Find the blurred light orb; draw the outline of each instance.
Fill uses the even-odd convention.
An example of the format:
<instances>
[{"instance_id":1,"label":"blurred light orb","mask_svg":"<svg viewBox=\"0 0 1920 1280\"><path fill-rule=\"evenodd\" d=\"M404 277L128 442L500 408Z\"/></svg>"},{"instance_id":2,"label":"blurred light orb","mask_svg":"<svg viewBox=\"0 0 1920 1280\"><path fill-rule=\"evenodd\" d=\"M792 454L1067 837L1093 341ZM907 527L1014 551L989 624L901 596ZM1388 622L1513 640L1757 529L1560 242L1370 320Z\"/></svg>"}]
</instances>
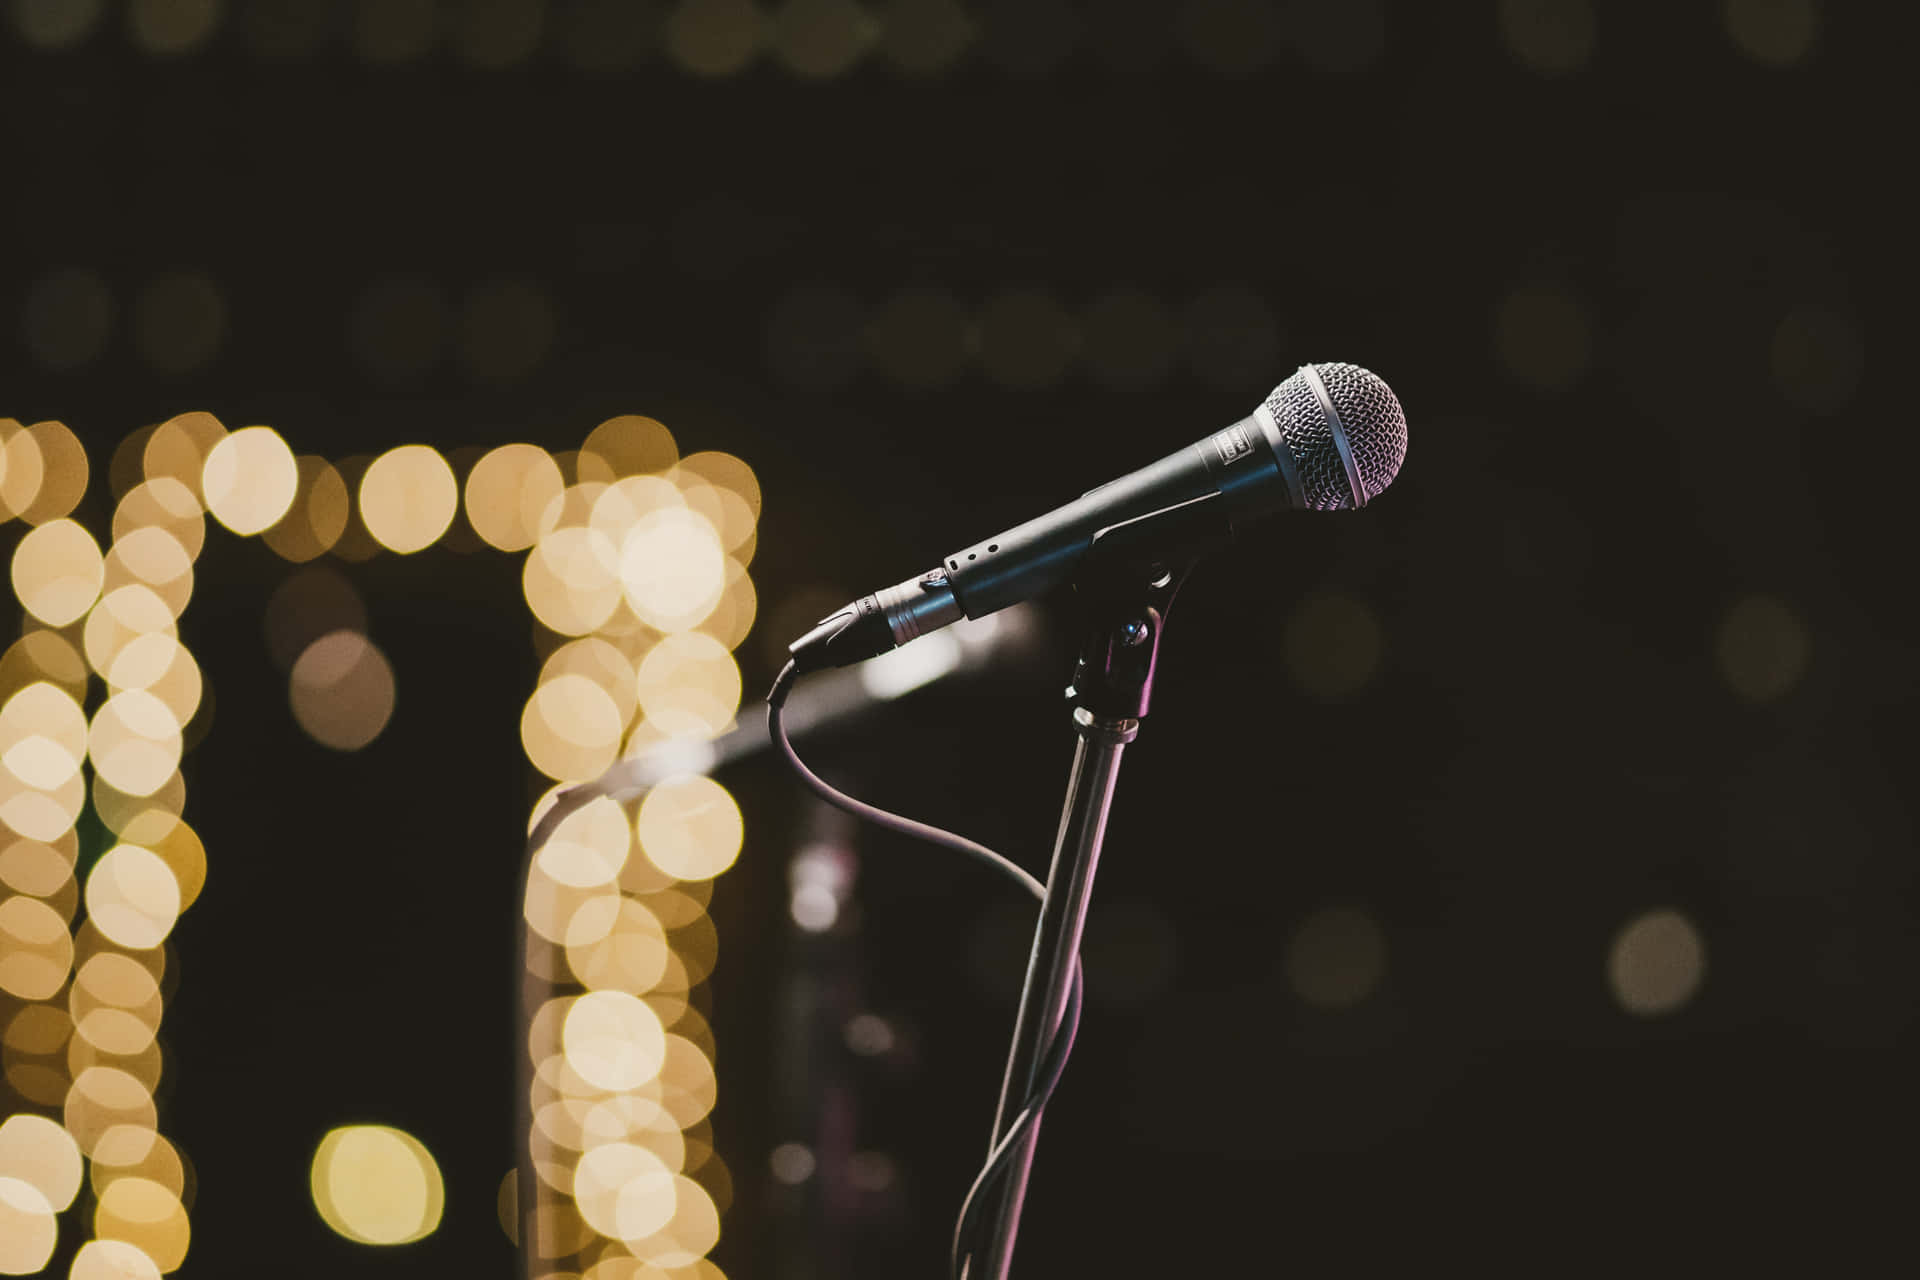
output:
<instances>
[{"instance_id":1,"label":"blurred light orb","mask_svg":"<svg viewBox=\"0 0 1920 1280\"><path fill-rule=\"evenodd\" d=\"M1803 61L1815 43L1820 23L1819 12L1814 0L1723 0L1723 19L1727 32L1736 48L1753 61L1769 67L1788 67Z\"/></svg>"},{"instance_id":2,"label":"blurred light orb","mask_svg":"<svg viewBox=\"0 0 1920 1280\"><path fill-rule=\"evenodd\" d=\"M786 0L773 19L772 40L777 59L794 75L807 79L825 79L846 73L862 58L877 38L880 23L860 4L852 0Z\"/></svg>"},{"instance_id":3,"label":"blurred light orb","mask_svg":"<svg viewBox=\"0 0 1920 1280\"><path fill-rule=\"evenodd\" d=\"M639 1229L647 1225L661 1206L662 1198L651 1194L651 1187L633 1197L633 1210L630 1221L623 1202L622 1225L628 1231L622 1238L662 1267L684 1268L693 1266L717 1244L720 1235L719 1210L705 1189L683 1174L672 1176L669 1218L659 1229L643 1235Z\"/></svg>"},{"instance_id":4,"label":"blurred light orb","mask_svg":"<svg viewBox=\"0 0 1920 1280\"><path fill-rule=\"evenodd\" d=\"M336 630L311 642L295 662L289 677L289 701L295 719L314 741L338 751L357 751L374 741L389 723L395 707L396 691L393 669L385 656L365 634L352 630Z\"/></svg>"},{"instance_id":5,"label":"blurred light orb","mask_svg":"<svg viewBox=\"0 0 1920 1280\"><path fill-rule=\"evenodd\" d=\"M482 382L503 382L527 376L544 360L552 344L556 326L553 305L544 289L529 280L503 279L477 286L466 298L461 317L460 352L469 374Z\"/></svg>"},{"instance_id":6,"label":"blurred light orb","mask_svg":"<svg viewBox=\"0 0 1920 1280\"><path fill-rule=\"evenodd\" d=\"M174 534L160 526L137 527L115 540L105 558L103 596L122 586L139 585L152 591L163 600L175 619L184 611L191 597L194 579L192 558Z\"/></svg>"},{"instance_id":7,"label":"blurred light orb","mask_svg":"<svg viewBox=\"0 0 1920 1280\"><path fill-rule=\"evenodd\" d=\"M409 445L390 450L372 462L360 484L360 511L368 530L387 549L404 554L417 552L431 545L447 531L458 509L459 489L452 470L445 458L429 445Z\"/></svg>"},{"instance_id":8,"label":"blurred light orb","mask_svg":"<svg viewBox=\"0 0 1920 1280\"><path fill-rule=\"evenodd\" d=\"M137 1247L163 1272L176 1271L184 1262L190 1243L190 1224L184 1207L175 1192L155 1181L139 1177L123 1177L110 1182L101 1193L95 1209L94 1230L102 1238L120 1240Z\"/></svg>"},{"instance_id":9,"label":"blurred light orb","mask_svg":"<svg viewBox=\"0 0 1920 1280\"><path fill-rule=\"evenodd\" d=\"M1360 1003L1376 990L1387 973L1387 948L1384 934L1371 914L1350 907L1328 907L1315 911L1304 920L1289 939L1285 954L1285 972L1290 986L1301 999L1324 1008L1348 1007Z\"/></svg>"},{"instance_id":10,"label":"blurred light orb","mask_svg":"<svg viewBox=\"0 0 1920 1280\"><path fill-rule=\"evenodd\" d=\"M1128 391L1145 389L1162 383L1171 371L1179 337L1172 318L1158 299L1138 288L1119 288L1100 295L1083 309L1079 323L1085 338L1084 362L1094 379L1110 390Z\"/></svg>"},{"instance_id":11,"label":"blurred light orb","mask_svg":"<svg viewBox=\"0 0 1920 1280\"><path fill-rule=\"evenodd\" d=\"M197 501L204 501L202 481L207 458L228 433L215 416L201 410L177 415L152 429L140 451L141 474L148 480L171 479L185 484L196 496Z\"/></svg>"},{"instance_id":12,"label":"blurred light orb","mask_svg":"<svg viewBox=\"0 0 1920 1280\"><path fill-rule=\"evenodd\" d=\"M531 547L545 530L541 527L542 515L566 487L558 466L547 451L532 444L508 444L489 451L475 464L466 481L465 500L468 519L481 539L498 550L513 552Z\"/></svg>"},{"instance_id":13,"label":"blurred light orb","mask_svg":"<svg viewBox=\"0 0 1920 1280\"><path fill-rule=\"evenodd\" d=\"M206 41L218 24L222 15L222 0L130 0L128 15L129 33L137 47L154 56L173 56L191 51Z\"/></svg>"},{"instance_id":14,"label":"blurred light orb","mask_svg":"<svg viewBox=\"0 0 1920 1280\"><path fill-rule=\"evenodd\" d=\"M591 681L613 700L621 725L631 720L638 707L635 666L628 656L607 640L594 635L569 641L550 654L542 667L538 682L541 686L567 675L578 675Z\"/></svg>"},{"instance_id":15,"label":"blurred light orb","mask_svg":"<svg viewBox=\"0 0 1920 1280\"><path fill-rule=\"evenodd\" d=\"M370 287L356 303L350 321L350 342L358 358L373 375L389 382L400 382L423 375L439 363L444 349L449 321L449 307L442 289L430 281L414 277L386 279ZM397 17L413 7L412 0L386 0L382 7L392 9ZM430 30L434 15L429 12L427 18Z\"/></svg>"},{"instance_id":16,"label":"blurred light orb","mask_svg":"<svg viewBox=\"0 0 1920 1280\"><path fill-rule=\"evenodd\" d=\"M152 1132L156 1130L157 1112L151 1090L136 1077L118 1068L95 1065L77 1073L64 1101L63 1125L73 1136L83 1153L91 1157L105 1144L110 1144L122 1129Z\"/></svg>"},{"instance_id":17,"label":"blurred light orb","mask_svg":"<svg viewBox=\"0 0 1920 1280\"><path fill-rule=\"evenodd\" d=\"M297 456L298 481L295 498L282 518L262 533L263 540L282 558L294 563L306 563L332 549L345 533L351 513L351 497L341 473L324 459L313 455Z\"/></svg>"},{"instance_id":18,"label":"blurred light orb","mask_svg":"<svg viewBox=\"0 0 1920 1280\"><path fill-rule=\"evenodd\" d=\"M177 1149L166 1139L151 1129L132 1124L110 1127L94 1145L91 1154L91 1181L97 1197L112 1182L122 1177L142 1177L166 1187L178 1197L186 1195L186 1166Z\"/></svg>"},{"instance_id":19,"label":"blurred light orb","mask_svg":"<svg viewBox=\"0 0 1920 1280\"><path fill-rule=\"evenodd\" d=\"M1787 694L1799 683L1810 660L1811 642L1806 626L1792 609L1775 597L1754 594L1735 603L1723 618L1716 635L1716 655L1722 677L1736 694L1749 702L1770 702Z\"/></svg>"},{"instance_id":20,"label":"blurred light orb","mask_svg":"<svg viewBox=\"0 0 1920 1280\"><path fill-rule=\"evenodd\" d=\"M680 880L699 881L711 879L728 869L736 859L743 842L743 822L737 803L721 784L701 774L666 780L652 789L642 801L635 823L643 852L656 867Z\"/></svg>"},{"instance_id":21,"label":"blurred light orb","mask_svg":"<svg viewBox=\"0 0 1920 1280\"><path fill-rule=\"evenodd\" d=\"M590 900L573 913L564 931L568 968L583 985L593 989L623 991L637 996L647 994L659 984L668 969L670 949L663 926L642 904L629 896L607 895Z\"/></svg>"},{"instance_id":22,"label":"blurred light orb","mask_svg":"<svg viewBox=\"0 0 1920 1280\"><path fill-rule=\"evenodd\" d=\"M168 781L180 764L183 747L180 724L169 706L146 689L126 689L112 695L95 714L89 734L89 752L99 777L126 794L137 796L151 795Z\"/></svg>"},{"instance_id":23,"label":"blurred light orb","mask_svg":"<svg viewBox=\"0 0 1920 1280\"><path fill-rule=\"evenodd\" d=\"M233 532L243 535L259 534L286 515L298 490L299 470L292 451L271 427L254 426L229 434L209 450L202 475L202 488L208 510Z\"/></svg>"},{"instance_id":24,"label":"blurred light orb","mask_svg":"<svg viewBox=\"0 0 1920 1280\"><path fill-rule=\"evenodd\" d=\"M400 1245L424 1239L439 1226L444 1206L444 1182L434 1157L418 1139L396 1128L374 1125L357 1125L333 1129L322 1139L312 1161L310 1184L315 1205L326 1225L349 1240L368 1245Z\"/></svg>"},{"instance_id":25,"label":"blurred light orb","mask_svg":"<svg viewBox=\"0 0 1920 1280\"><path fill-rule=\"evenodd\" d=\"M583 1218L599 1233L618 1240L648 1235L662 1228L671 1218L674 1200L673 1173L655 1153L635 1143L609 1142L595 1147L581 1157L574 1176L574 1199Z\"/></svg>"},{"instance_id":26,"label":"blurred light orb","mask_svg":"<svg viewBox=\"0 0 1920 1280\"><path fill-rule=\"evenodd\" d=\"M268 598L264 619L265 638L271 659L283 670L289 670L315 640L337 631L365 632L368 620L365 604L351 581L333 566L323 564L306 567L286 577Z\"/></svg>"},{"instance_id":27,"label":"blurred light orb","mask_svg":"<svg viewBox=\"0 0 1920 1280\"><path fill-rule=\"evenodd\" d=\"M45 1195L35 1186L16 1177L0 1175L0 1273L24 1275L37 1273L48 1264L58 1239L58 1228L54 1210Z\"/></svg>"},{"instance_id":28,"label":"blurred light orb","mask_svg":"<svg viewBox=\"0 0 1920 1280\"><path fill-rule=\"evenodd\" d=\"M40 467L40 481L32 498L16 511L27 523L37 525L68 515L83 498L89 481L90 467L84 446L64 423L49 420L33 424L22 433L38 455ZM0 455L0 461L10 460L14 453L11 449ZM4 483L0 483L0 494L5 492Z\"/></svg>"},{"instance_id":29,"label":"blurred light orb","mask_svg":"<svg viewBox=\"0 0 1920 1280\"><path fill-rule=\"evenodd\" d=\"M33 432L12 419L0 419L0 520L24 515L37 501L46 474L46 463Z\"/></svg>"},{"instance_id":30,"label":"blurred light orb","mask_svg":"<svg viewBox=\"0 0 1920 1280\"><path fill-rule=\"evenodd\" d=\"M82 630L82 643L90 666L103 676L110 673L128 648L144 637L176 638L175 613L166 600L146 585L134 584L114 588L93 608Z\"/></svg>"},{"instance_id":31,"label":"blurred light orb","mask_svg":"<svg viewBox=\"0 0 1920 1280\"><path fill-rule=\"evenodd\" d=\"M754 0L683 0L670 15L665 26L665 44L671 58L684 69L698 75L713 77L730 75L745 69L759 52L767 36L767 19Z\"/></svg>"},{"instance_id":32,"label":"blurred light orb","mask_svg":"<svg viewBox=\"0 0 1920 1280\"><path fill-rule=\"evenodd\" d=\"M620 549L619 578L628 605L641 620L661 632L687 631L702 622L718 605L726 584L725 555L713 526L703 516L684 508L667 508L642 515Z\"/></svg>"},{"instance_id":33,"label":"blurred light orb","mask_svg":"<svg viewBox=\"0 0 1920 1280\"><path fill-rule=\"evenodd\" d=\"M116 508L112 526L113 537L116 541L149 524L164 529L178 541L191 559L197 559L204 545L205 525L201 503L194 490L180 480L170 477L161 477L141 482L129 491Z\"/></svg>"},{"instance_id":34,"label":"blurred light orb","mask_svg":"<svg viewBox=\"0 0 1920 1280\"><path fill-rule=\"evenodd\" d=\"M522 587L534 616L548 628L563 635L584 636L607 622L622 601L621 554L605 533L595 529L572 526L556 528L540 538L523 564Z\"/></svg>"},{"instance_id":35,"label":"blurred light orb","mask_svg":"<svg viewBox=\"0 0 1920 1280\"><path fill-rule=\"evenodd\" d=\"M156 1263L136 1245L121 1240L93 1240L84 1244L75 1256L68 1280L159 1280L161 1273Z\"/></svg>"},{"instance_id":36,"label":"blurred light orb","mask_svg":"<svg viewBox=\"0 0 1920 1280\"><path fill-rule=\"evenodd\" d=\"M948 290L925 287L911 287L898 291L874 310L865 327L865 343L874 366L896 381L913 388L932 389L951 384L964 369L969 358L972 320L965 306Z\"/></svg>"},{"instance_id":37,"label":"blurred light orb","mask_svg":"<svg viewBox=\"0 0 1920 1280\"><path fill-rule=\"evenodd\" d=\"M630 853L633 835L620 803L602 795L563 819L537 854L541 872L558 883L577 889L589 889L613 883Z\"/></svg>"},{"instance_id":38,"label":"blurred light orb","mask_svg":"<svg viewBox=\"0 0 1920 1280\"><path fill-rule=\"evenodd\" d=\"M964 55L979 33L965 5L958 0L895 0L886 10L880 39L887 60L899 71L910 76L931 76L946 70Z\"/></svg>"},{"instance_id":39,"label":"blurred light orb","mask_svg":"<svg viewBox=\"0 0 1920 1280\"><path fill-rule=\"evenodd\" d=\"M51 790L63 784L78 768L86 752L86 725L84 713L71 695L56 685L37 681L14 693L0 708L0 762L30 786Z\"/></svg>"},{"instance_id":40,"label":"blurred light orb","mask_svg":"<svg viewBox=\"0 0 1920 1280\"><path fill-rule=\"evenodd\" d=\"M601 423L585 438L579 452L580 479L607 482L630 476L662 473L674 465L679 456L677 446L668 428L654 418L630 414L616 416Z\"/></svg>"},{"instance_id":41,"label":"blurred light orb","mask_svg":"<svg viewBox=\"0 0 1920 1280\"><path fill-rule=\"evenodd\" d=\"M10 8L14 27L26 42L42 50L63 49L81 42L97 27L103 11L103 0L15 0Z\"/></svg>"},{"instance_id":42,"label":"blurred light orb","mask_svg":"<svg viewBox=\"0 0 1920 1280\"><path fill-rule=\"evenodd\" d=\"M182 908L179 882L166 862L149 850L136 845L119 844L102 856L87 876L86 899L89 919L103 936L118 945L135 951L158 947L170 933Z\"/></svg>"},{"instance_id":43,"label":"blurred light orb","mask_svg":"<svg viewBox=\"0 0 1920 1280\"><path fill-rule=\"evenodd\" d=\"M657 1014L636 996L621 991L591 991L578 998L566 1012L562 1035L566 1064L586 1082L601 1090L616 1091L638 1088L657 1078L666 1053L666 1036Z\"/></svg>"},{"instance_id":44,"label":"blurred light orb","mask_svg":"<svg viewBox=\"0 0 1920 1280\"><path fill-rule=\"evenodd\" d=\"M1263 295L1242 285L1222 285L1202 291L1183 308L1182 325L1186 361L1194 374L1204 383L1223 391L1244 391L1246 387L1267 385L1280 349L1280 325Z\"/></svg>"},{"instance_id":45,"label":"blurred light orb","mask_svg":"<svg viewBox=\"0 0 1920 1280\"><path fill-rule=\"evenodd\" d=\"M16 546L11 565L11 577L16 597L31 615L50 626L62 628L81 618L93 604L103 584L105 573L104 558L92 535L71 519L58 519L31 530Z\"/></svg>"},{"instance_id":46,"label":"blurred light orb","mask_svg":"<svg viewBox=\"0 0 1920 1280\"><path fill-rule=\"evenodd\" d=\"M623 723L614 697L586 675L566 674L542 683L527 702L521 721L521 743L534 767L547 776L560 781L585 781L598 776L617 759Z\"/></svg>"},{"instance_id":47,"label":"blurred light orb","mask_svg":"<svg viewBox=\"0 0 1920 1280\"><path fill-rule=\"evenodd\" d=\"M649 722L670 737L710 738L724 731L739 708L742 686L739 668L723 642L702 632L682 632L665 637L638 663L636 687L639 707Z\"/></svg>"},{"instance_id":48,"label":"blurred light orb","mask_svg":"<svg viewBox=\"0 0 1920 1280\"><path fill-rule=\"evenodd\" d=\"M1038 289L1015 289L1002 292L989 300L979 312L979 360L990 379L1011 390L1037 390L1058 383L1079 351L1080 340L1075 319L1052 295Z\"/></svg>"},{"instance_id":49,"label":"blurred light orb","mask_svg":"<svg viewBox=\"0 0 1920 1280\"><path fill-rule=\"evenodd\" d=\"M1513 58L1531 72L1548 77L1564 75L1582 68L1590 60L1595 42L1595 15L1591 0L1500 0L1498 15L1501 40Z\"/></svg>"},{"instance_id":50,"label":"blurred light orb","mask_svg":"<svg viewBox=\"0 0 1920 1280\"><path fill-rule=\"evenodd\" d=\"M0 989L22 1000L48 1000L57 995L65 983L74 958L74 946L64 918L44 902L26 896L13 896L0 903Z\"/></svg>"},{"instance_id":51,"label":"blurred light orb","mask_svg":"<svg viewBox=\"0 0 1920 1280\"><path fill-rule=\"evenodd\" d=\"M1664 908L1650 911L1629 922L1615 937L1608 956L1608 983L1617 1002L1629 1013L1649 1017L1675 1012L1693 998L1702 982L1705 969L1705 944L1694 925L1679 911Z\"/></svg>"}]
</instances>

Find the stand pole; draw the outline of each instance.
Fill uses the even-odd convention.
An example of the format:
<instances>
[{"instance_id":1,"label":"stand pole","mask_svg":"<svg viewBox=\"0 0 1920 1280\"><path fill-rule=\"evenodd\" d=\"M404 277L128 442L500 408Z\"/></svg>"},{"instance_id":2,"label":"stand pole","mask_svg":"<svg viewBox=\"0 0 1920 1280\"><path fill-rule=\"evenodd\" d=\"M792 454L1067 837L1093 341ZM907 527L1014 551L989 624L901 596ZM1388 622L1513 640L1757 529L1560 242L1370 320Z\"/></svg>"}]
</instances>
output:
<instances>
[{"instance_id":1,"label":"stand pole","mask_svg":"<svg viewBox=\"0 0 1920 1280\"><path fill-rule=\"evenodd\" d=\"M1035 1085L1037 1067L1059 1026L1072 981L1122 752L1138 733L1139 720L1128 717L1101 717L1081 706L1072 713L1078 737L1067 799L1057 838L989 1150L1005 1137ZM1007 1277L1041 1117L1037 1114L1009 1161L983 1248L974 1257L987 1268L982 1276L997 1280Z\"/></svg>"}]
</instances>

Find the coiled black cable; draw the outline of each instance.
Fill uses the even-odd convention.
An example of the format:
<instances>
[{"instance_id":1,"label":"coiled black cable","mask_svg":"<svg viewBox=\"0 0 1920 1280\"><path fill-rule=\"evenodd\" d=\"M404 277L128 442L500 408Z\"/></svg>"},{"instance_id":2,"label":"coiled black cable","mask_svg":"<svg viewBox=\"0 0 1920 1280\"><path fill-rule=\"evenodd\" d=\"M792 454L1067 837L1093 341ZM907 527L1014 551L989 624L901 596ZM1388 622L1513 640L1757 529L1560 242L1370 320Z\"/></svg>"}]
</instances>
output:
<instances>
[{"instance_id":1,"label":"coiled black cable","mask_svg":"<svg viewBox=\"0 0 1920 1280\"><path fill-rule=\"evenodd\" d=\"M984 1204L984 1192L1000 1177L1059 1083L1075 1037L1082 1006L1082 972L1076 956L1071 988L1057 1029L1046 1049L1034 1087L1002 1139L996 1144L965 1197L957 1222L949 1260L952 1280L966 1280ZM840 792L815 774L797 755L781 721L784 703L796 675L795 663L786 664L767 695L770 739L805 786L826 802L872 824L971 856L1014 880L1038 901L1044 901L1045 885L1002 854L958 834L887 811Z\"/></svg>"}]
</instances>

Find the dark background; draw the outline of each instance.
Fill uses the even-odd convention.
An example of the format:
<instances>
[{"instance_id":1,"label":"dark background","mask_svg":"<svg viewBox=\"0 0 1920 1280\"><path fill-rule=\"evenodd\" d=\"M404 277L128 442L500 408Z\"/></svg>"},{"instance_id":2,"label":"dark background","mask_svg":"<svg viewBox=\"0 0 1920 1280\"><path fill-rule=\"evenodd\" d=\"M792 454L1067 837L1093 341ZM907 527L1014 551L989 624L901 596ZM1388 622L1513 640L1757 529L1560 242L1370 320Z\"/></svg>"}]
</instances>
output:
<instances>
[{"instance_id":1,"label":"dark background","mask_svg":"<svg viewBox=\"0 0 1920 1280\"><path fill-rule=\"evenodd\" d=\"M1 21L0 413L66 421L90 446L96 482L78 518L104 532L112 446L137 427L197 408L334 458L404 443L570 447L616 412L659 417L682 445L744 456L763 482L759 622L740 656L751 698L809 611L879 585L1233 420L1303 360L1351 359L1382 374L1407 406L1412 448L1395 488L1363 515L1287 517L1202 567L1173 615L1154 712L1128 759L1095 903L1086 1025L1045 1132L1018 1259L1025 1274L1383 1273L1440 1262L1521 1275L1608 1257L1646 1270L1912 1256L1916 938L1909 542L1900 485L1913 425L1896 387L1913 261L1899 123L1912 114L1893 7L1765 0L1710 4L1211 0L1191 5L1020 3L226 3L196 39L187 4L17 2ZM509 1159L512 874L530 791L514 733L536 660L515 557L444 550L346 565L400 681L399 712L375 745L339 756L297 732L260 631L267 595L290 571L260 542L212 536L183 627L217 708L186 769L211 878L178 930L162 1118L198 1170L188 1275L507 1274L492 1197ZM858 928L809 954L784 929L785 863L814 816L787 777L761 758L723 774L747 813L747 849L716 891L717 1142L735 1183L718 1260L730 1275L863 1275L933 1275L990 1122L1027 919L1012 891L950 856L864 835ZM1044 864L1072 743L1062 703L1072 602L1054 602L1055 646L816 742L810 757L856 790ZM770 1177L767 1152L807 1128L779 1088L794 1045L780 985L810 955L896 1028L891 1058L835 1061L869 1158L855 1213L828 1223ZM306 1166L322 1132L357 1119L400 1125L433 1149L449 1182L446 1223L419 1245L372 1251L336 1238L311 1209ZM1608 948L1642 911L1667 908L1691 920L1706 954L1698 993L1659 1017L1625 1012L1608 987ZM1305 999L1288 966L1368 969L1357 912L1384 942L1384 971L1354 1004Z\"/></svg>"}]
</instances>

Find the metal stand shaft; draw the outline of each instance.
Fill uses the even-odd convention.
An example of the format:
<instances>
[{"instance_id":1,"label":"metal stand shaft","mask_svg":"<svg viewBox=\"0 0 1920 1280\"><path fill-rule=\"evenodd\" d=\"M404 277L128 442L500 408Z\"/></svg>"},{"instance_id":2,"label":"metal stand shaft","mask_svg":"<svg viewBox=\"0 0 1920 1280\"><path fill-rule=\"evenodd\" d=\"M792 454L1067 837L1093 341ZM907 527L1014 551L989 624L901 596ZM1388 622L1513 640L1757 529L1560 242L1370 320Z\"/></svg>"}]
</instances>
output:
<instances>
[{"instance_id":1,"label":"metal stand shaft","mask_svg":"<svg viewBox=\"0 0 1920 1280\"><path fill-rule=\"evenodd\" d=\"M1060 825L998 1107L990 1149L1004 1139L1035 1087L1038 1067L1060 1024L1072 981L1123 749L1138 734L1138 719L1098 717L1085 708L1075 708L1074 721L1078 736L1066 804ZM986 1276L998 1280L1007 1276L1041 1119L1037 1114L1009 1161L982 1249L975 1256Z\"/></svg>"}]
</instances>

